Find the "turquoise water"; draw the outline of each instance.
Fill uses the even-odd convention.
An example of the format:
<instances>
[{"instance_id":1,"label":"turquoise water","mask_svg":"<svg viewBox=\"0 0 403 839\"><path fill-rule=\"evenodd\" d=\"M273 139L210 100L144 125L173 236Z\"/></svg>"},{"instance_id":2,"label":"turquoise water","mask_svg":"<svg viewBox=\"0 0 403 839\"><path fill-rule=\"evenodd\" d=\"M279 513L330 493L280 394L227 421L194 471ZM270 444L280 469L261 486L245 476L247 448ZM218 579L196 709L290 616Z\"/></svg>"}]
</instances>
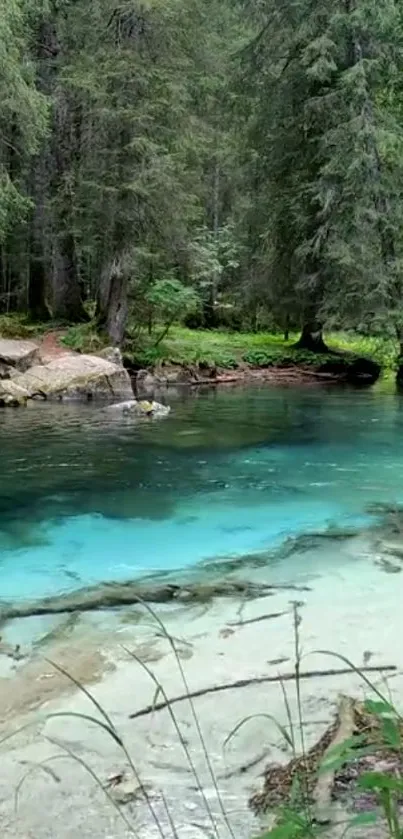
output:
<instances>
[{"instance_id":1,"label":"turquoise water","mask_svg":"<svg viewBox=\"0 0 403 839\"><path fill-rule=\"evenodd\" d=\"M329 525L358 525L368 519L369 504L403 502L403 402L400 397L367 391L279 388L265 386L172 395L172 411L169 419L135 427L129 419L117 419L97 407L32 405L26 410L0 413L0 599L36 597L75 588L103 580L115 580L188 566L198 562L273 548L288 536L325 528Z\"/></svg>"}]
</instances>

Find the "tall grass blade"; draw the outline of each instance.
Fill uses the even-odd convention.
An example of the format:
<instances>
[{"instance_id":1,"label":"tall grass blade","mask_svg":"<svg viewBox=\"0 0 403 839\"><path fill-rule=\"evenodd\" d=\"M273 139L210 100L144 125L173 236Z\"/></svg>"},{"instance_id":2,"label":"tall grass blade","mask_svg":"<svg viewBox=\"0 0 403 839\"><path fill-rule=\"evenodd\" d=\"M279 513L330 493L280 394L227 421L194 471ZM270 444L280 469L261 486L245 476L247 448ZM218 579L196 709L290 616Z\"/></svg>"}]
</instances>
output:
<instances>
[{"instance_id":1,"label":"tall grass blade","mask_svg":"<svg viewBox=\"0 0 403 839\"><path fill-rule=\"evenodd\" d=\"M136 598L155 620L170 645L175 657L175 658L185 691L188 696L189 705L198 735L210 776L213 784L220 810L232 839L236 838L224 807L221 795L201 728L192 697L190 695L190 691L185 672L174 642L167 630L163 622L153 608L147 603L140 598Z\"/></svg>"},{"instance_id":2,"label":"tall grass blade","mask_svg":"<svg viewBox=\"0 0 403 839\"><path fill-rule=\"evenodd\" d=\"M0 739L0 746L6 742L34 725L35 723L31 721L16 729L4 735Z\"/></svg>"},{"instance_id":3,"label":"tall grass blade","mask_svg":"<svg viewBox=\"0 0 403 839\"><path fill-rule=\"evenodd\" d=\"M124 823L132 835L139 837L133 826L115 800L91 766L80 756L75 754L66 744L47 736L46 738L51 744L63 749L68 754L70 758L81 766L91 777L102 791L117 813L119 817Z\"/></svg>"},{"instance_id":4,"label":"tall grass blade","mask_svg":"<svg viewBox=\"0 0 403 839\"><path fill-rule=\"evenodd\" d=\"M61 778L50 768L48 764L61 759L66 760L66 755L56 755L46 759L46 760L36 763L32 763L29 768L24 774L18 783L15 790L14 801L14 807L17 812L18 806L19 796L22 788L27 779L38 770L42 771L50 777L57 783L61 783Z\"/></svg>"},{"instance_id":5,"label":"tall grass blade","mask_svg":"<svg viewBox=\"0 0 403 839\"><path fill-rule=\"evenodd\" d=\"M286 728L280 724L274 716L268 713L261 713L251 714L239 721L226 737L223 744L224 750L234 737L240 731L242 727L252 720L260 718L264 718L275 724L275 725L286 742L288 746L293 747L293 741Z\"/></svg>"},{"instance_id":6,"label":"tall grass blade","mask_svg":"<svg viewBox=\"0 0 403 839\"><path fill-rule=\"evenodd\" d=\"M110 717L102 706L84 685L61 666L50 660L46 660L75 685L90 701L103 717L104 722L88 715L71 712L60 712L58 716L78 716L97 725L102 728L112 737L122 750L126 758L140 788L142 789L148 808L160 834L161 839L165 839L161 825L147 790L143 784L138 771L124 742L118 733ZM57 716L55 714L49 716Z\"/></svg>"},{"instance_id":7,"label":"tall grass blade","mask_svg":"<svg viewBox=\"0 0 403 839\"><path fill-rule=\"evenodd\" d=\"M183 749L190 768L196 783L199 792L202 798L205 808L213 827L215 834L217 833L217 826L211 809L195 766L185 739L182 733L176 717L164 688L148 665L139 658L134 652L123 646L124 651L139 664L149 676L156 686L156 691L154 697L154 703L159 693L161 693L167 703L167 709L181 745Z\"/></svg>"},{"instance_id":8,"label":"tall grass blade","mask_svg":"<svg viewBox=\"0 0 403 839\"><path fill-rule=\"evenodd\" d=\"M383 703L387 702L386 698L371 680L367 677L365 673L348 658L342 654L333 652L328 650L314 650L303 655L304 659L311 655L322 655L335 658L346 664L350 669L358 675ZM396 712L398 717L403 721L401 715Z\"/></svg>"},{"instance_id":9,"label":"tall grass blade","mask_svg":"<svg viewBox=\"0 0 403 839\"><path fill-rule=\"evenodd\" d=\"M284 681L283 679L280 679L280 685L282 692L284 704L286 711L287 718L290 731L290 736L292 745L293 757L296 757L296 743L294 731L294 722L292 717L291 708L288 697Z\"/></svg>"}]
</instances>

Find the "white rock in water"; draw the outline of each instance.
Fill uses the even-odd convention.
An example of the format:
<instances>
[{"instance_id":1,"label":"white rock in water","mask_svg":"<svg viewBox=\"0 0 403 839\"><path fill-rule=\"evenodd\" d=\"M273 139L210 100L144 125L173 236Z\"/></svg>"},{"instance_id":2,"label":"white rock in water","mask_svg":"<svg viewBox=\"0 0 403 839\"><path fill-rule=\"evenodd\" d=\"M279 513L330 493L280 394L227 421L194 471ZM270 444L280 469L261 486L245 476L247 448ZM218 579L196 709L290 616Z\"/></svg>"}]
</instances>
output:
<instances>
[{"instance_id":1,"label":"white rock in water","mask_svg":"<svg viewBox=\"0 0 403 839\"><path fill-rule=\"evenodd\" d=\"M128 416L132 416L140 418L147 417L166 417L170 412L170 407L154 401L131 400L111 405L108 410L112 410L116 412L120 412L124 415Z\"/></svg>"}]
</instances>

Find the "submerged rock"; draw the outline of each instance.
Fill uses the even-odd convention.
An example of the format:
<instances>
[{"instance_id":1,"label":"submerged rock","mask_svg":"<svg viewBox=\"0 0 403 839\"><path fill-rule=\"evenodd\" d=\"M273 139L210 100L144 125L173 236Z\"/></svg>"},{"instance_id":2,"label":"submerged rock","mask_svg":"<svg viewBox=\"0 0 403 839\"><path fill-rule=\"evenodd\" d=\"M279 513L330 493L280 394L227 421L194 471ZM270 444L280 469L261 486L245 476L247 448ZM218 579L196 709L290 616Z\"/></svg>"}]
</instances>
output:
<instances>
[{"instance_id":1,"label":"submerged rock","mask_svg":"<svg viewBox=\"0 0 403 839\"><path fill-rule=\"evenodd\" d=\"M38 393L45 398L78 400L123 398L130 399L133 394L130 378L126 370L116 364L96 356L84 355L63 355L44 365L36 365L10 380L3 380L0 384L0 404L7 405L22 404Z\"/></svg>"},{"instance_id":2,"label":"submerged rock","mask_svg":"<svg viewBox=\"0 0 403 839\"><path fill-rule=\"evenodd\" d=\"M143 417L159 418L166 417L170 412L170 406L166 406L155 401L137 400L131 400L111 405L108 410L120 413L125 416L132 416L136 418L145 418Z\"/></svg>"}]
</instances>

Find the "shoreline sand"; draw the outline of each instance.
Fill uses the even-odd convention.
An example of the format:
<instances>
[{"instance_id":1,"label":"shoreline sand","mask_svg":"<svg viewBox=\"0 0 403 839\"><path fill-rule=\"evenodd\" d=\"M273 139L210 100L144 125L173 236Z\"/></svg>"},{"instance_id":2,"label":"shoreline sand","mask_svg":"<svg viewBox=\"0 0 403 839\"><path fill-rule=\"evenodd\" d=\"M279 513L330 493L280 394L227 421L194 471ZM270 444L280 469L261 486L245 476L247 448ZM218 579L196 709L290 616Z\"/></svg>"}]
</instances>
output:
<instances>
[{"instance_id":1,"label":"shoreline sand","mask_svg":"<svg viewBox=\"0 0 403 839\"><path fill-rule=\"evenodd\" d=\"M397 672L387 683L398 706L403 698L403 655L399 641L403 634L402 573L387 573L375 563L365 540L355 537L339 546L301 554L276 566L256 569L254 577L310 582L311 590L302 594L285 591L245 603L240 613L240 602L216 599L207 607L178 605L158 608L158 613L175 641L190 690L250 677L288 672L293 669L292 599L301 598L301 640L306 670L336 668L342 665L336 659L312 654L314 649L327 649L351 658L356 665L397 665ZM65 681L38 653L26 662L13 662L14 671L0 680L0 739L29 722L29 727L1 743L0 812L4 838L66 839L73 836L117 839L131 835L128 827L78 760L85 761L103 782L128 769L125 755L105 730L81 718L50 714L94 714L89 700ZM152 703L156 688L147 674L123 648L132 649L151 669L170 697L184 691L177 663L160 627L147 620L138 623L122 622L121 615L106 613L88 618L65 639L57 638L42 652L87 685L109 715L131 754L144 784L149 785L152 804L164 824L165 837L172 835L163 801L167 802L180 837L197 838L212 833L212 823L167 710L130 721L130 714ZM261 825L247 808L248 795L261 787L260 773L268 762L282 762L289 758L277 729L264 715L270 714L282 724L287 723L280 684L265 684L198 698L194 705L225 810L237 839L257 834ZM339 692L362 698L366 690L355 672L347 675L308 679L302 683L305 732L308 746L317 740L331 719ZM229 835L188 701L175 705L175 714L218 825L216 835ZM141 839L160 835L145 801L137 795L120 809ZM247 715L255 715L224 750L224 741L233 728ZM233 626L233 622L252 620L266 613L285 613L273 619ZM294 718L296 713L295 685L290 682L286 687ZM20 791L15 812L15 791L26 772L30 774ZM48 769L32 767L49 760ZM386 687L381 676L376 683Z\"/></svg>"}]
</instances>

